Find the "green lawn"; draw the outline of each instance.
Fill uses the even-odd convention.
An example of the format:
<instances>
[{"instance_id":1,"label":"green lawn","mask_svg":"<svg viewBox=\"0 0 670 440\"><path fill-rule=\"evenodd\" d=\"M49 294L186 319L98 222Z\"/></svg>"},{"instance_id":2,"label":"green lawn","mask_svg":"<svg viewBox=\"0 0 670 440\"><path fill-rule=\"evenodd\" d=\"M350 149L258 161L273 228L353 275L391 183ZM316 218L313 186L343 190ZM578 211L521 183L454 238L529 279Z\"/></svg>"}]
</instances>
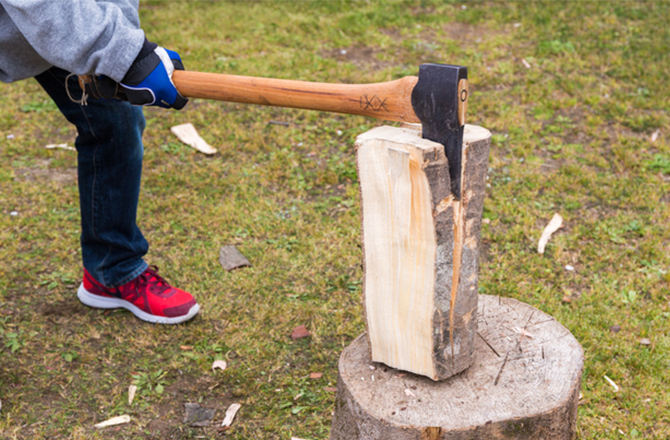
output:
<instances>
[{"instance_id":1,"label":"green lawn","mask_svg":"<svg viewBox=\"0 0 670 440\"><path fill-rule=\"evenodd\" d=\"M157 439L224 438L215 427L191 428L182 423L185 401L216 409L217 426L230 403L243 405L225 439L328 439L333 408L336 365L341 350L364 330L361 294L360 206L353 145L357 135L382 123L361 117L195 100L182 112L147 109L145 170L138 222L152 245L147 261L158 266L171 282L196 294L204 310L189 324L166 328L145 324L123 311L101 312L85 308L74 296L81 277L75 152L44 149L46 144L73 143L75 133L33 80L0 86L0 439ZM421 62L443 62L468 66L471 92L467 122L484 126L494 134L491 152L480 275L480 292L517 298L555 316L583 345L586 356L578 428L578 439L670 438L670 227L670 58L670 2L546 2L334 1L142 1L141 18L149 38L181 54L189 70L344 83L382 82L417 73ZM208 158L177 142L168 127L190 121L220 153ZM227 273L217 262L219 247L234 243L254 266ZM556 211L566 219L566 226L553 237L544 256L535 251L541 231ZM129 424L98 431L92 425L122 413L132 416ZM313 336L293 342L290 331L304 323ZM132 406L127 403L127 388L134 382L140 388ZM226 359L228 370L212 372L214 359ZM322 379L309 379L310 372L323 372ZM604 375L621 388L616 393Z\"/></svg>"}]
</instances>

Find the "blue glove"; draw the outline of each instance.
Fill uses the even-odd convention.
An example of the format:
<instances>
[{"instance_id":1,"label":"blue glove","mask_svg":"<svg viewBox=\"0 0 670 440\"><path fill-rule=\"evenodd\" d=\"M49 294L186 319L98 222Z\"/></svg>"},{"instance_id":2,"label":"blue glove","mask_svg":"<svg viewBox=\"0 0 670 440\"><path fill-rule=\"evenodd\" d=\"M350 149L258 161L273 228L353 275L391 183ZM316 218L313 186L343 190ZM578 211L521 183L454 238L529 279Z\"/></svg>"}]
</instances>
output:
<instances>
[{"instance_id":1,"label":"blue glove","mask_svg":"<svg viewBox=\"0 0 670 440\"><path fill-rule=\"evenodd\" d=\"M127 101L135 105L153 105L166 108L182 109L189 101L178 92L171 78L174 70L185 70L178 54L158 46L145 40L144 45L123 79L118 83L104 75L98 76L84 75L79 77L79 84L84 93L80 99L73 99L67 87L68 96L75 102L86 105L87 95L97 99L117 99Z\"/></svg>"},{"instance_id":2,"label":"blue glove","mask_svg":"<svg viewBox=\"0 0 670 440\"><path fill-rule=\"evenodd\" d=\"M176 52L164 49L146 40L143 47L123 79L119 84L114 98L125 100L135 105L146 105L167 108L182 109L189 101L178 92L172 80L172 74L175 70L185 70L180 57Z\"/></svg>"}]
</instances>

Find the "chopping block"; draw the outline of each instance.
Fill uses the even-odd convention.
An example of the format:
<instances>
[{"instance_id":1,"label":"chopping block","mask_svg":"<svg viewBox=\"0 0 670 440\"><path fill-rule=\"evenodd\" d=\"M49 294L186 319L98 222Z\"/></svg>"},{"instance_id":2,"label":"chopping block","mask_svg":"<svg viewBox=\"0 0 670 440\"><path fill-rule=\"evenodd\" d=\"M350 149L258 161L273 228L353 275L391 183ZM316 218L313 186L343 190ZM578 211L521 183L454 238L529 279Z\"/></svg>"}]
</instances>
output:
<instances>
[{"instance_id":1,"label":"chopping block","mask_svg":"<svg viewBox=\"0 0 670 440\"><path fill-rule=\"evenodd\" d=\"M577 412L583 364L583 352L580 345L567 329L550 316L519 301L479 294L477 350L473 364L462 373L439 382L373 362L370 358L368 340L363 334L344 350L339 360L337 393L330 440L496 440L500 439L549 440L566 440L575 438Z\"/></svg>"}]
</instances>

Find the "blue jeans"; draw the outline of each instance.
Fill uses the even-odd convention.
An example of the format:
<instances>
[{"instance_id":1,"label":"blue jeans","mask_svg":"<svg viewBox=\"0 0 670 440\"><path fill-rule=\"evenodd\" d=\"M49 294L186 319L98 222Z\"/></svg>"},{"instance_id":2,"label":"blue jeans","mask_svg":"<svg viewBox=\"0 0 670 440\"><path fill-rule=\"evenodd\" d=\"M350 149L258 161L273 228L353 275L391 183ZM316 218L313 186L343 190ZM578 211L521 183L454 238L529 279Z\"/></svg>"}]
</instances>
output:
<instances>
[{"instance_id":1,"label":"blue jeans","mask_svg":"<svg viewBox=\"0 0 670 440\"><path fill-rule=\"evenodd\" d=\"M139 276L148 267L142 257L148 252L148 243L137 226L136 219L141 177L143 152L142 135L145 125L142 109L121 101L88 99L88 105L83 106L71 101L66 92L66 71L53 67L35 78L54 101L67 120L76 126L78 133L75 144L78 154L78 178L81 218L81 242L83 265L92 276L106 287L117 287ZM75 75L67 83L74 98L82 95Z\"/></svg>"}]
</instances>

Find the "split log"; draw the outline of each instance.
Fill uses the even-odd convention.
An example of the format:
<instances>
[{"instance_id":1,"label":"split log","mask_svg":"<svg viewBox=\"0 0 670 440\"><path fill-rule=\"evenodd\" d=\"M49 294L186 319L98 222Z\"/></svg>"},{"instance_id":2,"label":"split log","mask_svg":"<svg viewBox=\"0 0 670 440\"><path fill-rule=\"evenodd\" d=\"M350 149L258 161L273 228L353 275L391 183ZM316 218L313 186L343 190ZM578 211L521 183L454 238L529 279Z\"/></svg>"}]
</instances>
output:
<instances>
[{"instance_id":1,"label":"split log","mask_svg":"<svg viewBox=\"0 0 670 440\"><path fill-rule=\"evenodd\" d=\"M462 373L440 382L373 363L369 355L368 338L361 336L345 349L340 357L336 404L330 440L478 440L482 439L565 440L574 438L584 356L581 346L567 329L550 316L519 301L486 295L479 295L477 350L474 364Z\"/></svg>"},{"instance_id":2,"label":"split log","mask_svg":"<svg viewBox=\"0 0 670 440\"><path fill-rule=\"evenodd\" d=\"M364 263L364 291L367 329L372 359L390 366L426 376L434 380L442 380L466 369L473 361L475 348L478 272L478 253L491 133L483 128L466 124L463 143L462 200L455 200L451 193L448 162L442 145L421 138L419 131L408 128L378 127L357 137L357 160L362 202Z\"/></svg>"}]
</instances>

